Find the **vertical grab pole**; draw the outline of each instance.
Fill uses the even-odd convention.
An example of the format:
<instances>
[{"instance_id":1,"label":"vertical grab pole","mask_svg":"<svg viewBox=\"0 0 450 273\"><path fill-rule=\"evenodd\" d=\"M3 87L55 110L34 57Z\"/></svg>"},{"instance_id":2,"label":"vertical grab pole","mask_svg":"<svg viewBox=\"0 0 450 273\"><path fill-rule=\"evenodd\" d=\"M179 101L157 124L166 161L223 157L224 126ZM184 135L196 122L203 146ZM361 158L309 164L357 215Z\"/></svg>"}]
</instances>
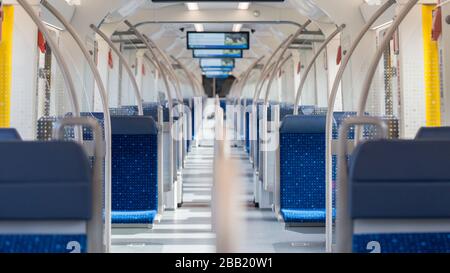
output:
<instances>
[{"instance_id":1,"label":"vertical grab pole","mask_svg":"<svg viewBox=\"0 0 450 273\"><path fill-rule=\"evenodd\" d=\"M339 34L346 26L347 25L343 24L340 26L331 34L329 36L324 42L314 56L307 67L302 78L296 94L296 98L294 106L294 115L298 115L298 108L302 94L303 89L310 71L313 67L317 59L320 55L324 49L325 49L335 36Z\"/></svg>"},{"instance_id":2,"label":"vertical grab pole","mask_svg":"<svg viewBox=\"0 0 450 273\"><path fill-rule=\"evenodd\" d=\"M129 64L118 48L116 47L106 34L102 32L102 31L92 24L90 26L92 30L100 36L118 56L120 60L125 68L126 71L132 84L135 95L137 101L138 111L139 116L143 116L143 105L142 107L143 102L139 88L136 79L132 70Z\"/></svg>"},{"instance_id":3,"label":"vertical grab pole","mask_svg":"<svg viewBox=\"0 0 450 273\"><path fill-rule=\"evenodd\" d=\"M377 51L370 64L369 69L364 82L362 92L360 98L358 110L358 116L363 116L368 97L370 91L370 87L378 66L378 64L385 50L389 45L390 41L401 23L409 13L412 9L418 2L418 0L410 0L400 12L385 35L382 42L377 50ZM360 137L360 128L359 126L355 132L355 143L357 143Z\"/></svg>"},{"instance_id":4,"label":"vertical grab pole","mask_svg":"<svg viewBox=\"0 0 450 273\"><path fill-rule=\"evenodd\" d=\"M102 129L95 119L88 117L83 118L77 117L69 117L71 118L66 118L56 123L53 132L54 137L59 140L63 140L64 136L64 128L68 126L84 125L91 128L93 132L93 138L95 143L94 152L94 157L92 179L92 216L87 225L88 245L88 252L97 253L106 252L102 234L104 230L103 225L103 198L101 198L103 193L102 184L102 169L104 152L102 146Z\"/></svg>"},{"instance_id":5,"label":"vertical grab pole","mask_svg":"<svg viewBox=\"0 0 450 273\"><path fill-rule=\"evenodd\" d=\"M75 117L80 117L80 108L73 80L69 72L68 66L57 44L50 35L46 27L35 13L33 9L29 3L25 0L16 0L22 7L25 11L30 17L42 33L52 49L56 60L60 66L62 75L65 83L68 90L69 99L71 103L74 118ZM82 142L82 135L78 134L80 139Z\"/></svg>"},{"instance_id":6,"label":"vertical grab pole","mask_svg":"<svg viewBox=\"0 0 450 273\"><path fill-rule=\"evenodd\" d=\"M361 41L370 28L383 13L397 2L394 0L388 0L370 19L360 32L356 39L354 41L347 54L346 54L338 71L328 100L328 109L326 117L326 186L327 184L326 193L326 211L332 211L332 187L328 187L332 182L332 133L333 113L338 90L345 70L354 52ZM327 215L326 224L326 252L332 252L332 216Z\"/></svg>"},{"instance_id":7,"label":"vertical grab pole","mask_svg":"<svg viewBox=\"0 0 450 273\"><path fill-rule=\"evenodd\" d=\"M111 232L110 218L111 212L111 142L112 144L111 135L111 122L108 99L107 92L97 68L89 53L78 34L69 22L62 16L60 12L56 9L46 0L42 0L41 4L55 16L64 26L69 33L73 38L82 52L83 55L87 61L90 68L94 76L95 81L97 85L102 102L104 114L104 120L105 142L106 149L105 162L105 228L105 252L110 252Z\"/></svg>"},{"instance_id":8,"label":"vertical grab pole","mask_svg":"<svg viewBox=\"0 0 450 273\"><path fill-rule=\"evenodd\" d=\"M347 160L346 156L347 152L347 135L349 130L352 125L374 125L379 128L378 135L379 138L386 138L388 134L388 129L384 121L378 118L362 116L364 117L352 117L345 120L342 125L339 133L338 162L338 185L339 189L337 192L337 222L336 226L337 240L337 253L350 253L352 250L352 232L353 228L351 219L349 203L349 193L347 173Z\"/></svg>"}]
</instances>

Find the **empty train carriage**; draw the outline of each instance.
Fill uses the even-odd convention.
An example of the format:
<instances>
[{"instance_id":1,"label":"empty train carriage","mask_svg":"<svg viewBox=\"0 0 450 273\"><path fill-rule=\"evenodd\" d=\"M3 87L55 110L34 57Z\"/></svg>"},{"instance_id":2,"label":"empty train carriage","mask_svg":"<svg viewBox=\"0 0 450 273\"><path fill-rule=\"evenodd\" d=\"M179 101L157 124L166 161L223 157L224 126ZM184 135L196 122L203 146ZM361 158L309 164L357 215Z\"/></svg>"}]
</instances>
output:
<instances>
[{"instance_id":1,"label":"empty train carriage","mask_svg":"<svg viewBox=\"0 0 450 273\"><path fill-rule=\"evenodd\" d=\"M0 0L0 253L81 253L137 252L160 253L177 252L260 253L349 252L364 253L450 253L450 126L450 84L450 3L443 0L332 0L209 1L196 2L148 0Z\"/></svg>"}]
</instances>

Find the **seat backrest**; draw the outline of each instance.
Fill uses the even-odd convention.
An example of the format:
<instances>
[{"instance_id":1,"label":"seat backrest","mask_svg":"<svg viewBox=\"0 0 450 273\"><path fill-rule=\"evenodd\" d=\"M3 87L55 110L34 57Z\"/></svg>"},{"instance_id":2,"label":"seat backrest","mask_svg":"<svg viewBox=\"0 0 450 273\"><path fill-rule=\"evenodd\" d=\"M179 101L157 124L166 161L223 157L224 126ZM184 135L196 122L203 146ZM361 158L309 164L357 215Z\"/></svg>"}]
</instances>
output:
<instances>
[{"instance_id":1,"label":"seat backrest","mask_svg":"<svg viewBox=\"0 0 450 273\"><path fill-rule=\"evenodd\" d=\"M335 122L333 128L333 139L338 139L339 131L340 128L345 119L349 118L350 117L355 117L357 114L357 112L334 112L333 115ZM355 135L355 129L353 125L349 130L347 138L350 139L354 139Z\"/></svg>"},{"instance_id":2,"label":"seat backrest","mask_svg":"<svg viewBox=\"0 0 450 273\"><path fill-rule=\"evenodd\" d=\"M415 138L417 140L450 140L450 127L424 127L420 128Z\"/></svg>"},{"instance_id":3,"label":"seat backrest","mask_svg":"<svg viewBox=\"0 0 450 273\"><path fill-rule=\"evenodd\" d=\"M0 141L15 141L22 140L21 136L15 128L0 128Z\"/></svg>"},{"instance_id":4,"label":"seat backrest","mask_svg":"<svg viewBox=\"0 0 450 273\"><path fill-rule=\"evenodd\" d=\"M450 252L450 169L447 165L450 160L450 141L378 140L364 142L353 152L349 173L349 197L351 218L354 224L353 245L353 250L357 252L367 252L367 247L370 242L377 242L382 252Z\"/></svg>"},{"instance_id":5,"label":"seat backrest","mask_svg":"<svg viewBox=\"0 0 450 273\"><path fill-rule=\"evenodd\" d=\"M160 105L158 102L153 102L149 103L145 103L143 104L143 108L144 116L148 116L153 118L156 121L158 121L158 113Z\"/></svg>"},{"instance_id":6,"label":"seat backrest","mask_svg":"<svg viewBox=\"0 0 450 273\"><path fill-rule=\"evenodd\" d=\"M122 107L114 108L110 108L110 115L113 116L132 116L137 115L137 106L120 106Z\"/></svg>"},{"instance_id":7,"label":"seat backrest","mask_svg":"<svg viewBox=\"0 0 450 273\"><path fill-rule=\"evenodd\" d=\"M0 160L0 252L68 252L72 248L67 249L72 243L79 251L87 252L86 222L92 217L92 181L90 163L82 147L72 142L5 142L1 141L0 146L2 153Z\"/></svg>"},{"instance_id":8,"label":"seat backrest","mask_svg":"<svg viewBox=\"0 0 450 273\"><path fill-rule=\"evenodd\" d=\"M281 208L294 209L321 209L325 208L325 127L326 116L305 116L301 115L295 116L291 115L285 117L282 121L280 129L280 202Z\"/></svg>"},{"instance_id":9,"label":"seat backrest","mask_svg":"<svg viewBox=\"0 0 450 273\"><path fill-rule=\"evenodd\" d=\"M112 117L111 121L112 125L112 201L113 211L135 211L156 210L158 205L158 128L157 124L152 117L139 116L125 117Z\"/></svg>"}]
</instances>

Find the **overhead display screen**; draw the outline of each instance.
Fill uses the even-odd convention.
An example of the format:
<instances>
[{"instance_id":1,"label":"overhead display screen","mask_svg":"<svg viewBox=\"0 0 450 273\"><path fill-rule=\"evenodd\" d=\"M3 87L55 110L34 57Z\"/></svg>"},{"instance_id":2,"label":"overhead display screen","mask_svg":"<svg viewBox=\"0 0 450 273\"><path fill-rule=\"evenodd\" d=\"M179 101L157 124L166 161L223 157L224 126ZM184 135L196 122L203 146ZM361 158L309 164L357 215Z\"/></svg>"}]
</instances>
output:
<instances>
[{"instance_id":1,"label":"overhead display screen","mask_svg":"<svg viewBox=\"0 0 450 273\"><path fill-rule=\"evenodd\" d=\"M249 32L187 32L187 45L188 49L238 49L245 50L249 49Z\"/></svg>"},{"instance_id":2,"label":"overhead display screen","mask_svg":"<svg viewBox=\"0 0 450 273\"><path fill-rule=\"evenodd\" d=\"M243 56L243 52L242 50L234 49L224 49L226 50L220 49L216 50L212 49L195 49L197 50L193 50L193 57L196 58L242 58Z\"/></svg>"},{"instance_id":3,"label":"overhead display screen","mask_svg":"<svg viewBox=\"0 0 450 273\"><path fill-rule=\"evenodd\" d=\"M234 3L238 3L242 2L242 0L238 1L234 1L216 0L197 0L194 2L219 2ZM152 2L157 3L164 3L168 2L173 3L187 3L187 1L168 0L152 0ZM284 0L250 0L248 1L244 1L247 2L284 2Z\"/></svg>"},{"instance_id":4,"label":"overhead display screen","mask_svg":"<svg viewBox=\"0 0 450 273\"><path fill-rule=\"evenodd\" d=\"M232 68L219 68L209 67L206 67L202 68L202 70L203 72L214 71L231 72L234 69Z\"/></svg>"},{"instance_id":5,"label":"overhead display screen","mask_svg":"<svg viewBox=\"0 0 450 273\"><path fill-rule=\"evenodd\" d=\"M223 79L224 78L228 78L230 74L226 72L216 71L212 71L210 72L206 72L205 75L207 78L219 78Z\"/></svg>"},{"instance_id":6,"label":"overhead display screen","mask_svg":"<svg viewBox=\"0 0 450 273\"><path fill-rule=\"evenodd\" d=\"M208 59L200 59L200 66L203 68L229 68L233 69L235 66L235 64L234 59L212 59L206 58Z\"/></svg>"}]
</instances>

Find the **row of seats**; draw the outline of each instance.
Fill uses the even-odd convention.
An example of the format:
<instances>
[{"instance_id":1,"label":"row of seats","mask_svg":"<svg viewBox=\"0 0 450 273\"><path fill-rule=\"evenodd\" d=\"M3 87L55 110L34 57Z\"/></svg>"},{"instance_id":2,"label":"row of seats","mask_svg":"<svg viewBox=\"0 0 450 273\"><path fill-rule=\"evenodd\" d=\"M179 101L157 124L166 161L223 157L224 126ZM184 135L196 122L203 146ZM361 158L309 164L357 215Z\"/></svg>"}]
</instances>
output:
<instances>
[{"instance_id":1,"label":"row of seats","mask_svg":"<svg viewBox=\"0 0 450 273\"><path fill-rule=\"evenodd\" d=\"M450 198L450 174L445 166L450 160L450 127L423 128L418 132L415 140L396 140L399 136L398 121L395 117L382 117L390 129L388 137L393 140L370 140L360 145L350 156L349 180L350 188L349 200L352 225L352 236L351 251L365 253L369 251L422 253L427 252L450 252L450 228L448 218L450 214L447 202ZM323 223L325 219L325 114L323 110L313 111L316 115L283 116L280 131L280 199L281 213L285 222L306 223ZM339 127L347 117L356 116L355 112L339 112L334 114L333 139L337 140ZM369 138L376 133L372 126L365 126L363 132L364 137ZM333 160L333 182L336 182L336 156ZM352 127L346 138L352 140L355 136L355 131ZM248 133L248 126L246 132L246 149L249 150ZM250 121L247 113L245 122L247 127ZM337 216L334 208L333 215Z\"/></svg>"},{"instance_id":2,"label":"row of seats","mask_svg":"<svg viewBox=\"0 0 450 273\"><path fill-rule=\"evenodd\" d=\"M2 149L0 183L1 206L0 211L0 252L88 252L88 223L92 218L92 155L87 154L88 149L74 142L53 141L51 134L54 123L60 119L53 117L45 117L38 121L38 142L23 142L15 129L0 129L0 145ZM158 212L159 147L158 143L161 128L155 120L161 107L159 103L144 105L145 116L136 116L137 108L131 106L111 109L112 151L112 223L129 226L152 225ZM82 116L94 118L103 126L103 113L82 113ZM92 130L83 127L83 139L86 144L93 139ZM69 128L65 130L66 140L75 137L74 128ZM163 116L168 122L168 109Z\"/></svg>"},{"instance_id":3,"label":"row of seats","mask_svg":"<svg viewBox=\"0 0 450 273\"><path fill-rule=\"evenodd\" d=\"M299 107L299 116L292 116L294 106L290 104L281 104L269 103L267 120L271 120L273 106L278 105L280 113L281 125L279 131L279 174L279 197L280 213L285 223L289 225L304 224L311 224L324 225L325 219L325 139L326 109L309 106ZM264 179L263 172L264 164L258 164L259 158L259 133L257 141L249 142L249 115L246 114L246 147L247 151L253 150L251 157L258 175L258 183ZM334 112L333 139L337 140L338 132L343 120L348 117L355 116L357 112ZM335 193L337 168L336 163L336 155L333 155L332 173L333 191ZM367 139L376 134L374 126L364 126L363 134ZM398 137L398 128L391 127L391 138ZM383 117L392 124L398 124L397 118ZM354 139L355 132L353 127L348 134L348 140ZM263 118L260 111L262 103L258 103L257 113L259 119ZM335 207L335 198L333 198L333 207ZM256 125L259 131L259 121Z\"/></svg>"}]
</instances>

